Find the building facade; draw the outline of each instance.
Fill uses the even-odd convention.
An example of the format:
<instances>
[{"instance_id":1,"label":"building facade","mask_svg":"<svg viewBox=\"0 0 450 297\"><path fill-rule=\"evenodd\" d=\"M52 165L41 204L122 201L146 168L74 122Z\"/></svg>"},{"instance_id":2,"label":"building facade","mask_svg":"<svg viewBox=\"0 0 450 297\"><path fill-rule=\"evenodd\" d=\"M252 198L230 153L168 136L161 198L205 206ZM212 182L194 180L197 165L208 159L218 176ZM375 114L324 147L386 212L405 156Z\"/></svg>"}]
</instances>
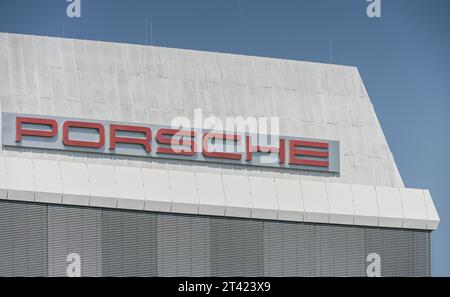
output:
<instances>
[{"instance_id":1,"label":"building facade","mask_svg":"<svg viewBox=\"0 0 450 297\"><path fill-rule=\"evenodd\" d=\"M0 33L0 99L1 103L0 200L0 276L429 276L431 272L431 233L440 223L429 190L405 188L361 78L355 67L136 45ZM203 120L213 117L224 122L229 118L277 118L280 138L273 149L264 151L259 138L241 131L217 133L207 141L205 129L195 127L182 137L191 151L172 151L173 119L192 119L200 109ZM242 148L241 153L205 149L218 141ZM272 163L265 162L267 155L273 158ZM194 149L200 143L201 151Z\"/></svg>"}]
</instances>

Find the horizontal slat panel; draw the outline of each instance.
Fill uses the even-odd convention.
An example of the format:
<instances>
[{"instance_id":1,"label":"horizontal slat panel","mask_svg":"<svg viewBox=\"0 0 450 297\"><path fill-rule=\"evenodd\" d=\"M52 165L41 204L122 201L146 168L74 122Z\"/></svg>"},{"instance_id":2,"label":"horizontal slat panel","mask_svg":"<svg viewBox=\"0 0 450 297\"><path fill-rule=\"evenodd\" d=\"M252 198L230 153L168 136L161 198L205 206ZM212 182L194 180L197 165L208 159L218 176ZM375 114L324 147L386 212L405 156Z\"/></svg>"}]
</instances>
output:
<instances>
[{"instance_id":1,"label":"horizontal slat panel","mask_svg":"<svg viewBox=\"0 0 450 297\"><path fill-rule=\"evenodd\" d=\"M81 273L85 276L284 276L365 276L368 263L365 258L372 252L380 255L382 276L426 276L430 274L430 235L429 231L303 223L248 219L134 211L14 202L2 200L0 206L0 275L40 275L65 276L68 263L65 257L76 252L82 259Z\"/></svg>"}]
</instances>

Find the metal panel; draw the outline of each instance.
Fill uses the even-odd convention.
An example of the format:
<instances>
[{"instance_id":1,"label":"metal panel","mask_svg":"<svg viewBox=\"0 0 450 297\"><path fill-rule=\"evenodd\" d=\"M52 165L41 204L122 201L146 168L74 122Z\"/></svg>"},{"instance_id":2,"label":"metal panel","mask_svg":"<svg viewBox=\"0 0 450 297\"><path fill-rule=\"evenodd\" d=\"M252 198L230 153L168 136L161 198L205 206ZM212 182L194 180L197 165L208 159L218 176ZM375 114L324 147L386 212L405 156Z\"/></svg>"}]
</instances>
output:
<instances>
[{"instance_id":1,"label":"metal panel","mask_svg":"<svg viewBox=\"0 0 450 297\"><path fill-rule=\"evenodd\" d=\"M427 229L430 230L434 230L438 227L440 219L437 212L431 197L429 190L424 190L424 197L427 210Z\"/></svg>"},{"instance_id":2,"label":"metal panel","mask_svg":"<svg viewBox=\"0 0 450 297\"><path fill-rule=\"evenodd\" d=\"M119 210L103 210L101 219L102 233L102 276L157 276L156 251L156 218L155 214L149 213L135 212Z\"/></svg>"},{"instance_id":3,"label":"metal panel","mask_svg":"<svg viewBox=\"0 0 450 297\"><path fill-rule=\"evenodd\" d=\"M178 213L184 213L197 214L199 205L198 206L199 201L196 183L195 176L193 172L169 171L169 178L171 187L172 195L172 211Z\"/></svg>"},{"instance_id":4,"label":"metal panel","mask_svg":"<svg viewBox=\"0 0 450 297\"><path fill-rule=\"evenodd\" d=\"M117 186L117 198L118 196L117 205L118 208L133 209L137 209L144 210L144 192L141 169L136 167L115 166L114 170L115 174L115 178Z\"/></svg>"},{"instance_id":5,"label":"metal panel","mask_svg":"<svg viewBox=\"0 0 450 297\"><path fill-rule=\"evenodd\" d=\"M354 208L352 195L350 185L346 184L334 183L330 183L326 182L326 188L327 194L330 207L330 223L341 224L353 224L354 220Z\"/></svg>"},{"instance_id":6,"label":"metal panel","mask_svg":"<svg viewBox=\"0 0 450 297\"><path fill-rule=\"evenodd\" d=\"M46 160L40 160L36 159L32 160L33 166L33 172L36 184L35 202L62 203L62 197L63 189L59 164L60 163L56 161Z\"/></svg>"},{"instance_id":7,"label":"metal panel","mask_svg":"<svg viewBox=\"0 0 450 297\"><path fill-rule=\"evenodd\" d=\"M379 222L379 213L376 195L375 188L376 187L364 185L353 185L352 183L351 187L352 191L352 195L354 203L355 216L354 223L355 225L359 225L378 226Z\"/></svg>"},{"instance_id":8,"label":"metal panel","mask_svg":"<svg viewBox=\"0 0 450 297\"><path fill-rule=\"evenodd\" d=\"M47 239L46 216L46 207L41 205L28 204L17 202L0 201L0 238L0 276L47 276Z\"/></svg>"},{"instance_id":9,"label":"metal panel","mask_svg":"<svg viewBox=\"0 0 450 297\"><path fill-rule=\"evenodd\" d=\"M420 215L412 213L409 218L404 218L399 191L404 189L385 187L376 187L365 185L353 185L302 180L273 178L271 174L264 173L265 177L211 173L196 173L192 171L182 171L175 169L138 168L130 161L122 162L128 166L118 166L70 161L62 161L58 162L50 160L15 158L8 156L2 160L8 160L13 171L8 173L8 167L2 170L6 177L5 185L14 175L16 185L7 185L6 193L7 199L20 200L20 196L14 199L14 194L23 193L29 196L37 195L39 202L73 205L90 206L197 214L201 208L201 214L259 218L266 219L360 225L367 226L418 228L426 229L429 223L431 230L439 223L439 218L430 197L426 197L423 190L410 190L420 196L418 200L406 200L412 211L420 208ZM25 170L31 163L33 172L25 172L23 182L19 170ZM20 190L27 185L29 191ZM35 179L37 184L35 190L30 190L34 187ZM170 184L169 174L173 180Z\"/></svg>"},{"instance_id":10,"label":"metal panel","mask_svg":"<svg viewBox=\"0 0 450 297\"><path fill-rule=\"evenodd\" d=\"M170 212L172 207L172 195L170 191L170 184L167 170L154 169L142 168L142 174L145 196L145 209L148 210L159 211L163 211Z\"/></svg>"},{"instance_id":11,"label":"metal panel","mask_svg":"<svg viewBox=\"0 0 450 297\"><path fill-rule=\"evenodd\" d=\"M5 159L4 157L0 155L0 199L6 199L7 197L7 181L6 164Z\"/></svg>"},{"instance_id":12,"label":"metal panel","mask_svg":"<svg viewBox=\"0 0 450 297\"><path fill-rule=\"evenodd\" d=\"M67 276L68 265L73 261L73 257L79 256L81 268L81 276L102 276L102 262L101 251L102 244L101 221L102 213L101 209L72 207L50 205L47 206L48 250L48 276Z\"/></svg>"},{"instance_id":13,"label":"metal panel","mask_svg":"<svg viewBox=\"0 0 450 297\"><path fill-rule=\"evenodd\" d=\"M275 222L267 222L264 226L263 238L264 246L263 254L264 256L264 274L268 276L283 276L283 268L285 263L283 261L284 257L283 252L284 252L283 231L282 225L278 224Z\"/></svg>"},{"instance_id":14,"label":"metal panel","mask_svg":"<svg viewBox=\"0 0 450 297\"><path fill-rule=\"evenodd\" d=\"M367 262L366 263L367 255L365 252L365 232L368 228L350 227L349 228L345 228L347 232L346 232L345 236L338 238L338 240L343 240L347 243L346 258L346 270L347 268L346 276L367 276L366 272Z\"/></svg>"},{"instance_id":15,"label":"metal panel","mask_svg":"<svg viewBox=\"0 0 450 297\"><path fill-rule=\"evenodd\" d=\"M35 191L35 183L33 175L33 170L32 163L31 159L27 158L6 158L7 184L8 182L8 199L28 201L34 201Z\"/></svg>"},{"instance_id":16,"label":"metal panel","mask_svg":"<svg viewBox=\"0 0 450 297\"><path fill-rule=\"evenodd\" d=\"M81 276L281 276L365 276L368 265L366 258L369 253L377 253L381 257L381 276L430 276L430 231L306 223L160 213L45 204L41 205L3 200L0 204L0 262L0 275L36 276L41 275L62 276L67 275L67 255L75 253L81 257Z\"/></svg>"},{"instance_id":17,"label":"metal panel","mask_svg":"<svg viewBox=\"0 0 450 297\"><path fill-rule=\"evenodd\" d=\"M278 220L286 220L301 221L303 220L304 212L303 200L299 181L296 179L282 179L276 178L275 180L276 190L278 202Z\"/></svg>"},{"instance_id":18,"label":"metal panel","mask_svg":"<svg viewBox=\"0 0 450 297\"><path fill-rule=\"evenodd\" d=\"M259 177L249 177L250 189L252 200L252 218L271 219L277 219L278 213L278 203L276 193L275 186L273 178Z\"/></svg>"},{"instance_id":19,"label":"metal panel","mask_svg":"<svg viewBox=\"0 0 450 297\"><path fill-rule=\"evenodd\" d=\"M88 175L89 177L90 190L89 205L92 206L106 207L115 208L117 204L117 189L116 178L113 166L109 165L97 164L87 164Z\"/></svg>"},{"instance_id":20,"label":"metal panel","mask_svg":"<svg viewBox=\"0 0 450 297\"><path fill-rule=\"evenodd\" d=\"M60 164L61 175L63 187L63 203L67 204L80 205L89 205L90 186L88 177L89 177L86 163L69 162L61 161Z\"/></svg>"},{"instance_id":21,"label":"metal panel","mask_svg":"<svg viewBox=\"0 0 450 297\"><path fill-rule=\"evenodd\" d=\"M224 174L222 177L224 188L226 204L226 208L225 215L230 216L247 217L251 217L251 198L249 185L247 176L231 175Z\"/></svg>"},{"instance_id":22,"label":"metal panel","mask_svg":"<svg viewBox=\"0 0 450 297\"><path fill-rule=\"evenodd\" d=\"M263 274L263 248L262 244L263 240L263 225L258 221L233 218L212 218L210 228L211 270L211 276L257 276Z\"/></svg>"},{"instance_id":23,"label":"metal panel","mask_svg":"<svg viewBox=\"0 0 450 297\"><path fill-rule=\"evenodd\" d=\"M158 272L158 276L178 276L189 275L194 276L209 275L210 271L209 228L209 219L206 217L199 217L188 215L174 215L162 213L158 215L157 222Z\"/></svg>"},{"instance_id":24,"label":"metal panel","mask_svg":"<svg viewBox=\"0 0 450 297\"><path fill-rule=\"evenodd\" d=\"M427 212L425 199L424 195L423 190L417 189L411 189L401 188L400 191L403 208L404 214L403 228L407 228L422 229L426 229L427 216Z\"/></svg>"},{"instance_id":25,"label":"metal panel","mask_svg":"<svg viewBox=\"0 0 450 297\"><path fill-rule=\"evenodd\" d=\"M301 187L305 210L304 219L309 222L328 223L330 214L329 204L325 187L325 183L317 182L313 182L301 180Z\"/></svg>"},{"instance_id":26,"label":"metal panel","mask_svg":"<svg viewBox=\"0 0 450 297\"><path fill-rule=\"evenodd\" d=\"M379 222L379 226L394 227L401 228L403 225L403 211L401 198L399 189L395 188L383 187L376 187L376 192L380 215Z\"/></svg>"},{"instance_id":27,"label":"metal panel","mask_svg":"<svg viewBox=\"0 0 450 297\"><path fill-rule=\"evenodd\" d=\"M223 216L225 213L225 197L221 175L217 174L201 173L196 173L196 178L198 190L199 198L199 214L218 215Z\"/></svg>"}]
</instances>

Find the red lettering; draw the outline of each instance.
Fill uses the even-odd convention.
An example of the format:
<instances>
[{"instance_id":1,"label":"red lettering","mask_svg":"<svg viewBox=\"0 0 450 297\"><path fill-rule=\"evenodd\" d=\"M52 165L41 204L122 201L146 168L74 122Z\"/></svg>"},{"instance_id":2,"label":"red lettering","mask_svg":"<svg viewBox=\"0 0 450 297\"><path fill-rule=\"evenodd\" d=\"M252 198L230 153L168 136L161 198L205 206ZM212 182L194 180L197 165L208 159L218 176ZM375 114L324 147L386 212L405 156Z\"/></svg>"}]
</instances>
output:
<instances>
[{"instance_id":1,"label":"red lettering","mask_svg":"<svg viewBox=\"0 0 450 297\"><path fill-rule=\"evenodd\" d=\"M159 129L156 136L156 141L160 144L170 145L170 147L157 147L157 153L171 154L180 155L193 156L195 153L195 142L192 138L195 137L195 132L191 131L172 129ZM182 148L174 150L172 145L178 145L182 146L185 145L190 147L190 150L186 150L185 148ZM176 135L181 136L180 142L172 144L173 136ZM183 136L189 136L191 138L187 139Z\"/></svg>"},{"instance_id":2,"label":"red lettering","mask_svg":"<svg viewBox=\"0 0 450 297\"><path fill-rule=\"evenodd\" d=\"M35 118L27 117L16 117L16 142L21 142L23 136L35 136L51 138L57 135L58 131L58 125L56 121L52 119ZM48 126L52 129L48 130L28 129L23 128L22 124L28 124L43 125Z\"/></svg>"},{"instance_id":3,"label":"red lettering","mask_svg":"<svg viewBox=\"0 0 450 297\"><path fill-rule=\"evenodd\" d=\"M85 147L94 148L100 148L104 146L105 142L105 133L104 126L99 123L86 122L72 121L66 121L63 125L63 137L62 141L64 145L71 146ZM73 140L69 138L69 133L71 128L95 129L98 133L99 137L98 141Z\"/></svg>"},{"instance_id":4,"label":"red lettering","mask_svg":"<svg viewBox=\"0 0 450 297\"><path fill-rule=\"evenodd\" d=\"M279 163L281 164L285 163L285 139L280 138L280 148L279 159Z\"/></svg>"},{"instance_id":5,"label":"red lettering","mask_svg":"<svg viewBox=\"0 0 450 297\"><path fill-rule=\"evenodd\" d=\"M285 140L281 138L279 140L279 147L274 147L256 146L252 146L251 141L251 136L246 136L246 160L248 161L252 160L253 151L254 152L261 152L274 153L278 153L279 155L279 163L281 164L285 162Z\"/></svg>"},{"instance_id":6,"label":"red lettering","mask_svg":"<svg viewBox=\"0 0 450 297\"><path fill-rule=\"evenodd\" d=\"M329 146L328 143L296 140L289 140L289 149L290 155L289 164L310 166L321 167L329 167L329 161L314 160L302 158L298 158L297 155L302 156L322 158L328 158L329 154L328 151L298 149L297 146L307 147L314 148L328 149Z\"/></svg>"},{"instance_id":7,"label":"red lettering","mask_svg":"<svg viewBox=\"0 0 450 297\"><path fill-rule=\"evenodd\" d=\"M253 156L252 152L254 148L252 145L251 140L251 136L246 136L246 161L251 161Z\"/></svg>"},{"instance_id":8,"label":"red lettering","mask_svg":"<svg viewBox=\"0 0 450 297\"><path fill-rule=\"evenodd\" d=\"M241 158L241 154L239 153L221 152L213 152L209 151L208 144L209 140L215 138L213 139L218 139L235 141L240 141L240 136L238 135L233 134L213 133L205 133L203 136L203 147L202 152L204 156L211 158L220 158L225 159L240 160Z\"/></svg>"},{"instance_id":9,"label":"red lettering","mask_svg":"<svg viewBox=\"0 0 450 297\"><path fill-rule=\"evenodd\" d=\"M251 144L253 135L229 134L222 132L203 132L202 137L202 154L206 159L211 158L234 160L240 161L243 157L250 163L253 159L253 153L278 154L279 167L286 167L286 163L294 165L317 167L318 170L325 170L330 167L330 143L334 155L334 142L279 138L279 146ZM16 143L21 143L24 137L41 137L45 139L33 139L38 143L37 147L45 147L49 141L55 142L48 148L61 148L61 143L54 143L61 138L63 146L91 148L99 149L107 146L106 139L107 128L103 121L95 122L77 121L67 120L67 121L44 118L21 116L16 116ZM150 154L152 150L152 126L141 126L109 124L109 150L114 154L118 144L138 145L143 147L148 155L152 157L158 157L158 154L165 154L194 157L198 153L200 140L195 139L201 132L196 130L189 130L162 128L157 131L155 141L157 143L156 154ZM232 143L235 148L239 141L245 141L245 157L243 152L235 150L228 152L225 148ZM137 153L133 150L127 150L123 145L119 153L134 155ZM90 135L76 134L77 130L90 130ZM264 165L263 160L259 160L260 155L252 165ZM58 137L58 123L62 124L62 136ZM214 143L223 144L224 148L213 149ZM98 139L91 137L98 134ZM16 145L28 145L28 143ZM241 149L241 143L237 146Z\"/></svg>"},{"instance_id":10,"label":"red lettering","mask_svg":"<svg viewBox=\"0 0 450 297\"><path fill-rule=\"evenodd\" d=\"M110 150L115 150L117 143L122 143L135 144L142 145L145 149L146 152L151 152L151 143L150 145L152 134L150 128L146 127L139 126L119 125L110 125ZM134 137L125 137L116 135L116 131L129 132L136 132L144 134L144 138Z\"/></svg>"}]
</instances>

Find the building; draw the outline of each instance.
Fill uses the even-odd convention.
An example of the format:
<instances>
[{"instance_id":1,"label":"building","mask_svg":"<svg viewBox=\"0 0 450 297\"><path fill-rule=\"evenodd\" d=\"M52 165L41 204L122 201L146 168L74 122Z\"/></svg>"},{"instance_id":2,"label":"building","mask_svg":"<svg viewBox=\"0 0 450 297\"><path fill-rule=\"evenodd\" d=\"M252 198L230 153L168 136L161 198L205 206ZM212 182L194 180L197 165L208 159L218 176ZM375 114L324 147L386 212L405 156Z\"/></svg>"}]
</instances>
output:
<instances>
[{"instance_id":1,"label":"building","mask_svg":"<svg viewBox=\"0 0 450 297\"><path fill-rule=\"evenodd\" d=\"M0 154L0 276L305 276L429 276L431 272L431 232L438 227L439 218L428 190L405 188L359 73L355 67L136 45L0 33L0 54L1 147ZM209 155L203 151L182 155L167 151L172 135L167 128L176 116L191 118L199 107L205 116L278 117L284 148L265 153L278 158L272 166L261 164L261 152L249 150L239 155ZM252 138L236 137L224 140L236 144Z\"/></svg>"}]
</instances>

